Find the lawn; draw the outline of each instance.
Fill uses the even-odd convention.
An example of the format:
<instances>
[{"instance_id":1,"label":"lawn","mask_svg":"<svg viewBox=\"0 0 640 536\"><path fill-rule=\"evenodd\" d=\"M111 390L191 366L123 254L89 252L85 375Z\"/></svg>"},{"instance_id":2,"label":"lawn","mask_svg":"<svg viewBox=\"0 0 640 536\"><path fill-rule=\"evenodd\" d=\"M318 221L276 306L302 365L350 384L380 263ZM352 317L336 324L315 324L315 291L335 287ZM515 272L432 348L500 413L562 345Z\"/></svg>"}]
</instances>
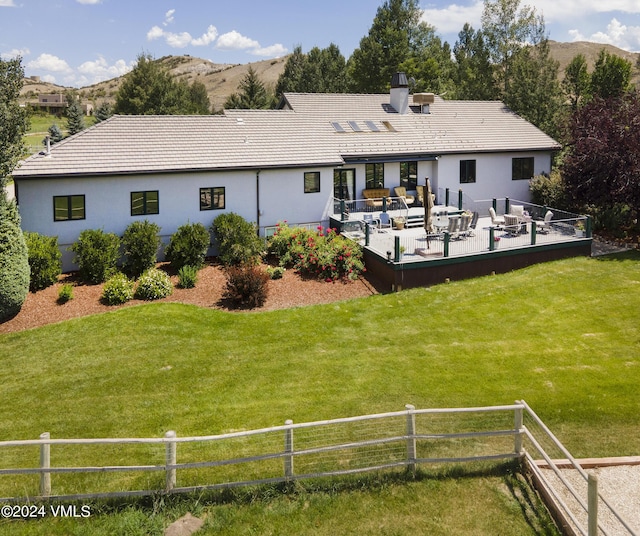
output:
<instances>
[{"instance_id":1,"label":"lawn","mask_svg":"<svg viewBox=\"0 0 640 536\"><path fill-rule=\"evenodd\" d=\"M0 337L2 407L0 437L18 439L36 438L46 430L54 437L98 437L159 436L172 428L181 436L218 433L283 424L287 418L299 422L399 410L408 402L419 408L506 404L524 398L576 457L636 455L640 452L640 391L637 387L640 376L640 254L629 253L596 258L579 258L538 265L506 274L321 306L257 313L231 313L177 304L149 304ZM348 533L354 522L346 505L355 500L354 511L374 511L375 491L365 496L349 491L291 498L279 495L253 515L254 503L206 506L210 516L228 515L231 526L246 516L255 524L290 508L325 526L330 515L333 533ZM407 484L393 482L388 485L400 496L451 497L442 509L454 509L458 494L488 510L497 495L511 505L505 512L505 534L536 533L507 492L506 476L487 475L484 479L420 480L409 487L425 484L420 493L408 491ZM432 532L446 534L456 526L456 516ZM525 528L506 528L514 516L524 521ZM378 533L407 534L411 529L390 529ZM495 534L489 529L476 528L466 534ZM326 498L327 505L321 506L315 518L312 506Z\"/></svg>"}]
</instances>

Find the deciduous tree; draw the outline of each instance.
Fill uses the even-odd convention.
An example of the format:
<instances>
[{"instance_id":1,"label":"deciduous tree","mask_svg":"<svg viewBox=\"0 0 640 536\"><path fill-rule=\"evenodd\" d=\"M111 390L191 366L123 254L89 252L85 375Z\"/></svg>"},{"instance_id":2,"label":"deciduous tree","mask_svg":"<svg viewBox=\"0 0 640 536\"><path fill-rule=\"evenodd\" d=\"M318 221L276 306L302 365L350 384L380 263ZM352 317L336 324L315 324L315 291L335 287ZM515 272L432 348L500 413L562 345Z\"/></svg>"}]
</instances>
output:
<instances>
[{"instance_id":1,"label":"deciduous tree","mask_svg":"<svg viewBox=\"0 0 640 536\"><path fill-rule=\"evenodd\" d=\"M564 95L569 100L572 111L575 111L588 96L590 87L590 75L588 71L587 61L583 54L577 54L566 67L564 72L565 76L561 84Z\"/></svg>"},{"instance_id":2,"label":"deciduous tree","mask_svg":"<svg viewBox=\"0 0 640 536\"><path fill-rule=\"evenodd\" d=\"M490 54L483 35L482 31L474 31L473 27L467 23L458 35L458 39L453 49L456 62L455 69L455 79L456 85L455 94L456 98L464 100L494 100L498 93L495 85L493 69L490 59Z\"/></svg>"},{"instance_id":3,"label":"deciduous tree","mask_svg":"<svg viewBox=\"0 0 640 536\"><path fill-rule=\"evenodd\" d=\"M595 64L591 79L590 89L592 97L600 97L606 99L610 97L618 97L630 89L630 82L632 70L632 63L617 55L611 54L604 49L601 50Z\"/></svg>"}]
</instances>

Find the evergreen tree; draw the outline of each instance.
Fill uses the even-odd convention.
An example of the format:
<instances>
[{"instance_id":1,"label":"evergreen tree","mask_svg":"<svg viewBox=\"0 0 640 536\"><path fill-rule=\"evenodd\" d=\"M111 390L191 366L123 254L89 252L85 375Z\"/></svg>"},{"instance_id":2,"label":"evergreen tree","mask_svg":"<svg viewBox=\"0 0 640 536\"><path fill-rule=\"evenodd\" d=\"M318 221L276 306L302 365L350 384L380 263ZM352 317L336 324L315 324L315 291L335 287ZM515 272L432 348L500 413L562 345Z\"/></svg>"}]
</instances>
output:
<instances>
[{"instance_id":1,"label":"evergreen tree","mask_svg":"<svg viewBox=\"0 0 640 536\"><path fill-rule=\"evenodd\" d=\"M84 113L78 99L73 98L67 109L66 113L68 125L68 132L70 136L77 134L86 128L84 120Z\"/></svg>"},{"instance_id":2,"label":"evergreen tree","mask_svg":"<svg viewBox=\"0 0 640 536\"><path fill-rule=\"evenodd\" d=\"M253 68L250 66L245 76L239 84L238 91L227 98L224 107L228 109L267 109L272 108L275 104L275 96L269 93Z\"/></svg>"},{"instance_id":3,"label":"evergreen tree","mask_svg":"<svg viewBox=\"0 0 640 536\"><path fill-rule=\"evenodd\" d=\"M28 260L28 253L25 241L20 225L20 218L15 200L8 200L5 189L0 189L0 322L5 320L17 314L20 310L26 298L29 289L30 279L30 270Z\"/></svg>"},{"instance_id":4,"label":"evergreen tree","mask_svg":"<svg viewBox=\"0 0 640 536\"><path fill-rule=\"evenodd\" d=\"M26 109L19 106L18 99L24 78L24 70L21 64L21 57L7 61L0 60L0 190L3 189L9 176L24 153L25 149L23 138L28 129L29 124Z\"/></svg>"},{"instance_id":5,"label":"evergreen tree","mask_svg":"<svg viewBox=\"0 0 640 536\"><path fill-rule=\"evenodd\" d=\"M302 52L302 48L298 45L294 49L293 53L288 58L283 71L279 77L276 86L276 95L280 96L286 92L304 92L303 87L303 73L307 60L307 56Z\"/></svg>"},{"instance_id":6,"label":"evergreen tree","mask_svg":"<svg viewBox=\"0 0 640 536\"><path fill-rule=\"evenodd\" d=\"M564 73L565 75L561 85L563 93L570 103L572 111L575 112L584 100L588 97L590 88L590 75L588 71L587 61L583 54L578 54L572 60L565 69Z\"/></svg>"},{"instance_id":7,"label":"evergreen tree","mask_svg":"<svg viewBox=\"0 0 640 536\"><path fill-rule=\"evenodd\" d=\"M185 81L176 81L167 68L161 63L152 59L150 55L141 54L138 58L136 66L126 77L117 94L114 108L114 112L118 114L145 115L204 114L210 113L210 104L206 95L206 88L200 83L195 83L195 87L191 86Z\"/></svg>"},{"instance_id":8,"label":"evergreen tree","mask_svg":"<svg viewBox=\"0 0 640 536\"><path fill-rule=\"evenodd\" d=\"M462 31L458 35L458 40L454 46L455 66L456 98L464 100L495 100L497 96L497 90L494 82L493 67L490 60L490 54L481 31L475 31L469 24L465 24Z\"/></svg>"},{"instance_id":9,"label":"evergreen tree","mask_svg":"<svg viewBox=\"0 0 640 536\"><path fill-rule=\"evenodd\" d=\"M113 115L113 110L111 105L108 101L103 101L98 107L95 112L96 122L101 122L109 118Z\"/></svg>"},{"instance_id":10,"label":"evergreen tree","mask_svg":"<svg viewBox=\"0 0 640 536\"><path fill-rule=\"evenodd\" d=\"M51 143L56 143L64 139L64 135L62 131L57 124L53 123L48 129L49 137ZM46 146L46 137L43 142Z\"/></svg>"},{"instance_id":11,"label":"evergreen tree","mask_svg":"<svg viewBox=\"0 0 640 536\"><path fill-rule=\"evenodd\" d=\"M279 97L285 92L322 93L342 93L347 91L346 61L336 44L330 44L328 48L322 49L315 47L307 54L302 53L301 47L296 47L293 53L288 59L283 72L280 76L276 86L276 93Z\"/></svg>"},{"instance_id":12,"label":"evergreen tree","mask_svg":"<svg viewBox=\"0 0 640 536\"><path fill-rule=\"evenodd\" d=\"M630 89L630 82L632 70L632 63L618 56L609 53L604 49L601 50L595 64L593 72L591 76L590 90L593 97L599 97L605 99L612 97L619 97Z\"/></svg>"},{"instance_id":13,"label":"evergreen tree","mask_svg":"<svg viewBox=\"0 0 640 536\"><path fill-rule=\"evenodd\" d=\"M511 69L512 82L509 87L509 91L504 96L505 103L514 111L551 136L559 135L558 124L558 119L562 106L562 94L558 78L559 63L551 58L548 41L544 33L544 26L538 26L538 35L534 40L533 46L522 48L513 58Z\"/></svg>"},{"instance_id":14,"label":"evergreen tree","mask_svg":"<svg viewBox=\"0 0 640 536\"><path fill-rule=\"evenodd\" d=\"M361 39L359 46L353 53L348 62L348 70L351 88L355 92L365 92L380 93L388 90L393 74L399 70L400 65L409 60L411 56L420 52L416 40L422 36L420 19L421 13L417 0L386 0L378 10L368 34Z\"/></svg>"}]
</instances>

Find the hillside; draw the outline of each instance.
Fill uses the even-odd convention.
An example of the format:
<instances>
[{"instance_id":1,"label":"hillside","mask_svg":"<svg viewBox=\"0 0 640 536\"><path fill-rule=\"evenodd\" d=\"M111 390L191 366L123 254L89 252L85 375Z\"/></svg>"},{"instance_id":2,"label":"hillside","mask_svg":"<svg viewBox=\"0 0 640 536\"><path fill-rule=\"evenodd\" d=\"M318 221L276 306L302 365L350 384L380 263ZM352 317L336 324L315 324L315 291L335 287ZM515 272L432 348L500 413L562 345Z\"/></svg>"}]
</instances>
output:
<instances>
[{"instance_id":1,"label":"hillside","mask_svg":"<svg viewBox=\"0 0 640 536\"><path fill-rule=\"evenodd\" d=\"M275 87L278 79L283 70L288 57L245 64L216 64L204 59L190 56L166 56L158 60L166 65L174 75L185 79L190 82L197 80L203 83L207 89L212 104L216 110L220 110L228 96L236 91L240 82L246 74L249 67L252 67L267 86ZM591 72L601 48L624 58L636 65L640 54L628 52L611 45L587 42L577 42L567 43L550 41L551 54L559 63L559 77L563 77L565 68L576 55L584 54ZM92 102L95 106L104 100L112 102L122 80L120 77L79 89L80 95L84 102ZM21 93L25 102L37 100L37 95L41 93L59 93L71 89L27 78ZM634 68L633 83L640 84L640 71Z\"/></svg>"}]
</instances>

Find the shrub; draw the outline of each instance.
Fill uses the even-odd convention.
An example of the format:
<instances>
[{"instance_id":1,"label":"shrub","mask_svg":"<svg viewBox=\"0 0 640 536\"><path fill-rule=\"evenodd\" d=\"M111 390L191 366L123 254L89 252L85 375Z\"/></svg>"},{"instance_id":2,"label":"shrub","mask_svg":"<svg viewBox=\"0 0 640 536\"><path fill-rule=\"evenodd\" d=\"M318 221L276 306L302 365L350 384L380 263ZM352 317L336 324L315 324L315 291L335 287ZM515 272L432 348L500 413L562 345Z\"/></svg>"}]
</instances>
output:
<instances>
[{"instance_id":1,"label":"shrub","mask_svg":"<svg viewBox=\"0 0 640 536\"><path fill-rule=\"evenodd\" d=\"M149 300L154 300L163 298L171 295L173 288L170 278L165 272L155 268L151 268L143 273L139 279L135 293L136 299Z\"/></svg>"},{"instance_id":2,"label":"shrub","mask_svg":"<svg viewBox=\"0 0 640 536\"><path fill-rule=\"evenodd\" d=\"M206 228L200 223L182 225L172 236L169 243L165 249L165 254L166 258L170 263L173 269L178 270L182 267L188 265L200 268L204 265L205 257L210 244L210 236Z\"/></svg>"},{"instance_id":3,"label":"shrub","mask_svg":"<svg viewBox=\"0 0 640 536\"><path fill-rule=\"evenodd\" d=\"M134 296L134 291L135 283L122 273L118 273L110 278L104 285L102 295L102 300L108 305L119 305L131 300Z\"/></svg>"},{"instance_id":4,"label":"shrub","mask_svg":"<svg viewBox=\"0 0 640 536\"><path fill-rule=\"evenodd\" d=\"M228 268L227 273L227 280L225 288L223 292L223 299L229 302L231 307L240 307L253 308L262 306L265 302L267 297L269 276L265 271L254 265L245 264Z\"/></svg>"},{"instance_id":5,"label":"shrub","mask_svg":"<svg viewBox=\"0 0 640 536\"><path fill-rule=\"evenodd\" d=\"M114 233L106 233L101 230L94 230L88 229L81 232L78 239L69 249L76 254L73 260L79 266L79 274L82 280L89 283L97 284L103 282L116 272L116 265L119 258L119 254L120 240Z\"/></svg>"},{"instance_id":6,"label":"shrub","mask_svg":"<svg viewBox=\"0 0 640 536\"><path fill-rule=\"evenodd\" d=\"M179 286L182 288L193 288L196 286L198 275L198 270L195 266L185 265L178 270Z\"/></svg>"},{"instance_id":7,"label":"shrub","mask_svg":"<svg viewBox=\"0 0 640 536\"><path fill-rule=\"evenodd\" d=\"M7 199L4 189L0 185L0 322L15 315L20 311L28 293L30 280L30 271L26 243L20 225L20 217L15 202Z\"/></svg>"},{"instance_id":8,"label":"shrub","mask_svg":"<svg viewBox=\"0 0 640 536\"><path fill-rule=\"evenodd\" d=\"M162 243L159 236L160 228L157 224L145 220L132 222L126 229L122 238L125 259L124 270L133 277L138 277L149 268L154 267L157 261L157 253Z\"/></svg>"},{"instance_id":9,"label":"shrub","mask_svg":"<svg viewBox=\"0 0 640 536\"><path fill-rule=\"evenodd\" d=\"M549 175L538 175L533 177L530 182L531 199L534 204L553 207L560 209L564 209L568 208L566 188L559 171L555 170Z\"/></svg>"},{"instance_id":10,"label":"shrub","mask_svg":"<svg viewBox=\"0 0 640 536\"><path fill-rule=\"evenodd\" d=\"M281 266L288 266L298 270L301 274L308 275L330 281L342 279L355 279L365 270L362 253L362 249L358 244L335 233L332 229L327 229L326 234L320 226L316 232L301 228L291 228L285 223L279 223L275 234L269 241L269 252L277 257Z\"/></svg>"},{"instance_id":11,"label":"shrub","mask_svg":"<svg viewBox=\"0 0 640 536\"><path fill-rule=\"evenodd\" d=\"M274 280L279 279L283 277L285 270L285 268L280 266L272 267L273 266L269 266L265 269L270 278Z\"/></svg>"},{"instance_id":12,"label":"shrub","mask_svg":"<svg viewBox=\"0 0 640 536\"><path fill-rule=\"evenodd\" d=\"M60 289L58 293L58 303L63 304L73 299L73 286L70 284L64 284Z\"/></svg>"},{"instance_id":13,"label":"shrub","mask_svg":"<svg viewBox=\"0 0 640 536\"><path fill-rule=\"evenodd\" d=\"M247 264L256 264L260 258L264 247L264 241L258 236L255 224L246 221L239 215L231 212L222 214L214 219L211 229L214 235L219 259L223 265L228 266Z\"/></svg>"},{"instance_id":14,"label":"shrub","mask_svg":"<svg viewBox=\"0 0 640 536\"><path fill-rule=\"evenodd\" d=\"M56 283L62 271L61 253L59 249L57 237L51 237L38 234L39 233L26 232L24 234L28 252L28 260L30 268L30 285L29 289L33 292L44 289Z\"/></svg>"}]
</instances>

